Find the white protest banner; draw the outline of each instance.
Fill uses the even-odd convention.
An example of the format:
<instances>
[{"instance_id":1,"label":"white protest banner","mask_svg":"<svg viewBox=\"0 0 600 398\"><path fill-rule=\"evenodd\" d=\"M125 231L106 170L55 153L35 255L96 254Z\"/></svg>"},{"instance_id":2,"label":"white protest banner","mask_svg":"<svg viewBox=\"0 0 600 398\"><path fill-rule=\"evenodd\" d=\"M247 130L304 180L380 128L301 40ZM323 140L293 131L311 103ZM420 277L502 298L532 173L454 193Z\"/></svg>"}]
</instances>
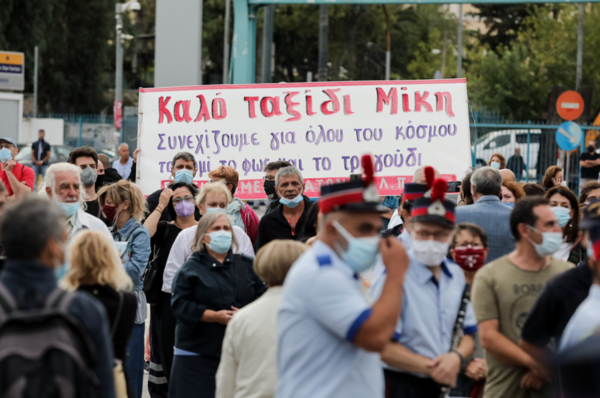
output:
<instances>
[{"instance_id":1,"label":"white protest banner","mask_svg":"<svg viewBox=\"0 0 600 398\"><path fill-rule=\"evenodd\" d=\"M232 85L140 89L139 104L140 119L138 145L141 150L136 181L146 196L168 184L171 174L171 159L180 151L191 152L196 158L198 171L194 181L200 185L208 181L208 172L222 165L232 166L238 171L240 181L235 195L243 199L266 198L263 189L263 168L267 162L281 159L289 161L301 170L305 179L305 194L310 197L320 196L320 185L349 180L351 174L361 173L360 158L365 152L374 155L376 182L380 195L396 195L403 192L404 183L411 181L414 171L422 165L433 165L447 181L459 179L471 163L466 79L445 80L344 82Z\"/></svg>"}]
</instances>

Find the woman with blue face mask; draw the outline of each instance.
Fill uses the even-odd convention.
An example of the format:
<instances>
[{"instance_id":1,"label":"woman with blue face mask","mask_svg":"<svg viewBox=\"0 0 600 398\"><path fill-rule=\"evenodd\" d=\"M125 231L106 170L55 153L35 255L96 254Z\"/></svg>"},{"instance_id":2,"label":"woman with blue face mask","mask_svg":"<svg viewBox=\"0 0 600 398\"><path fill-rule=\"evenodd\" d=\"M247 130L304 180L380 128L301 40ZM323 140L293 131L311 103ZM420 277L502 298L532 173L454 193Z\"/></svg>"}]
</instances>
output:
<instances>
[{"instance_id":1,"label":"woman with blue face mask","mask_svg":"<svg viewBox=\"0 0 600 398\"><path fill-rule=\"evenodd\" d=\"M266 291L266 286L253 271L253 259L243 255L234 255L232 248L237 243L229 217L219 212L215 212L204 215L198 224L193 248L194 252L177 272L172 284L172 310L177 322L173 367L169 384L169 396L181 398L192 398L215 397L215 378L219 363L226 326L238 309L255 300Z\"/></svg>"},{"instance_id":2,"label":"woman with blue face mask","mask_svg":"<svg viewBox=\"0 0 600 398\"><path fill-rule=\"evenodd\" d=\"M506 161L504 157L504 156L499 153L494 153L490 159L489 163L488 161L488 166L501 170L505 168L506 166Z\"/></svg>"},{"instance_id":3,"label":"woman with blue face mask","mask_svg":"<svg viewBox=\"0 0 600 398\"><path fill-rule=\"evenodd\" d=\"M564 186L559 186L550 189L545 193L545 197L550 201L550 205L557 219L558 225L563 229L563 242L558 250L553 256L558 259L570 262L574 264L579 264L583 261L587 261L586 249L582 247L578 227L580 216L580 211L578 201L574 193Z\"/></svg>"}]
</instances>

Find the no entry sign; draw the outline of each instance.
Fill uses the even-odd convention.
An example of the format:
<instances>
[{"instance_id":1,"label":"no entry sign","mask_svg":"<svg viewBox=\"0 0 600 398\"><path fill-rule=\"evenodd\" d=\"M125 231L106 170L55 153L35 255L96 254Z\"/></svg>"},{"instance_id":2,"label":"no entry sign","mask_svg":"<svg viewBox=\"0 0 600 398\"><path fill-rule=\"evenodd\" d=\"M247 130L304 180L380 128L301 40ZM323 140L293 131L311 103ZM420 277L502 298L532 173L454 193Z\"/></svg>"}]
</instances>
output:
<instances>
[{"instance_id":1,"label":"no entry sign","mask_svg":"<svg viewBox=\"0 0 600 398\"><path fill-rule=\"evenodd\" d=\"M580 94L574 91L567 91L560 95L557 101L557 105L556 105L558 114L564 119L568 121L574 120L580 117L583 112L584 108L584 103L583 99Z\"/></svg>"}]
</instances>

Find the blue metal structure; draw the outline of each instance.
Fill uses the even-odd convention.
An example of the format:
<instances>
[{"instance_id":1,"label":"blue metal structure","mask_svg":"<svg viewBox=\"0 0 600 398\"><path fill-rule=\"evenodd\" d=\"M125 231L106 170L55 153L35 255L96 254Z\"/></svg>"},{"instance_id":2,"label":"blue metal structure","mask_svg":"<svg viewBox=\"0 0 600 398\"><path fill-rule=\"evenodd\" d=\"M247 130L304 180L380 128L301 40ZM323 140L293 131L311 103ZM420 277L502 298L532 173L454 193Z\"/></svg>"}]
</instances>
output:
<instances>
[{"instance_id":1,"label":"blue metal structure","mask_svg":"<svg viewBox=\"0 0 600 398\"><path fill-rule=\"evenodd\" d=\"M234 8L234 26L231 55L230 76L230 83L239 84L255 83L256 27L258 7L271 4L351 4L355 5L366 4L449 4L448 0L233 0ZM452 0L451 4L494 4L537 3L579 3L600 2L600 0L482 0Z\"/></svg>"}]
</instances>

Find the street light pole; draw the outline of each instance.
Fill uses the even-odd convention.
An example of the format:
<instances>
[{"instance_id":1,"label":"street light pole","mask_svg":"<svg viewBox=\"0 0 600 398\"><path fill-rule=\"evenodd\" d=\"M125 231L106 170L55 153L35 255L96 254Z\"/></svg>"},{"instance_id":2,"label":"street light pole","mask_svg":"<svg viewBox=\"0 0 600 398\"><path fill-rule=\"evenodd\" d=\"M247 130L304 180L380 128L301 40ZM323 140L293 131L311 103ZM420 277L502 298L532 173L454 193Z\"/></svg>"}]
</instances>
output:
<instances>
[{"instance_id":1,"label":"street light pole","mask_svg":"<svg viewBox=\"0 0 600 398\"><path fill-rule=\"evenodd\" d=\"M462 73L462 42L463 20L463 13L462 2L459 6L458 32L457 45L457 78L460 78Z\"/></svg>"},{"instance_id":2,"label":"street light pole","mask_svg":"<svg viewBox=\"0 0 600 398\"><path fill-rule=\"evenodd\" d=\"M124 4L118 3L115 6L116 30L115 42L116 50L115 82L115 106L114 111L115 123L117 118L117 107L122 104L122 80L123 68L122 29L122 14L124 10ZM121 130L120 126L117 131Z\"/></svg>"},{"instance_id":3,"label":"street light pole","mask_svg":"<svg viewBox=\"0 0 600 398\"><path fill-rule=\"evenodd\" d=\"M115 40L116 55L115 76L115 101L113 111L116 132L121 132L121 141L123 138L121 120L122 122L122 100L123 95L122 91L123 81L123 50L122 46L125 36L122 32L123 27L122 16L123 12L130 8L133 11L139 11L141 7L140 3L134 0L132 0L126 3L119 3L115 4L116 31Z\"/></svg>"},{"instance_id":4,"label":"street light pole","mask_svg":"<svg viewBox=\"0 0 600 398\"><path fill-rule=\"evenodd\" d=\"M230 0L225 0L225 10L224 33L224 43L223 66L223 84L229 84L229 65L230 47L229 42L230 8Z\"/></svg>"},{"instance_id":5,"label":"street light pole","mask_svg":"<svg viewBox=\"0 0 600 398\"><path fill-rule=\"evenodd\" d=\"M578 29L577 55L576 78L576 90L578 91L580 87L582 78L582 69L583 35L583 31L584 9L584 4L579 2Z\"/></svg>"}]
</instances>

